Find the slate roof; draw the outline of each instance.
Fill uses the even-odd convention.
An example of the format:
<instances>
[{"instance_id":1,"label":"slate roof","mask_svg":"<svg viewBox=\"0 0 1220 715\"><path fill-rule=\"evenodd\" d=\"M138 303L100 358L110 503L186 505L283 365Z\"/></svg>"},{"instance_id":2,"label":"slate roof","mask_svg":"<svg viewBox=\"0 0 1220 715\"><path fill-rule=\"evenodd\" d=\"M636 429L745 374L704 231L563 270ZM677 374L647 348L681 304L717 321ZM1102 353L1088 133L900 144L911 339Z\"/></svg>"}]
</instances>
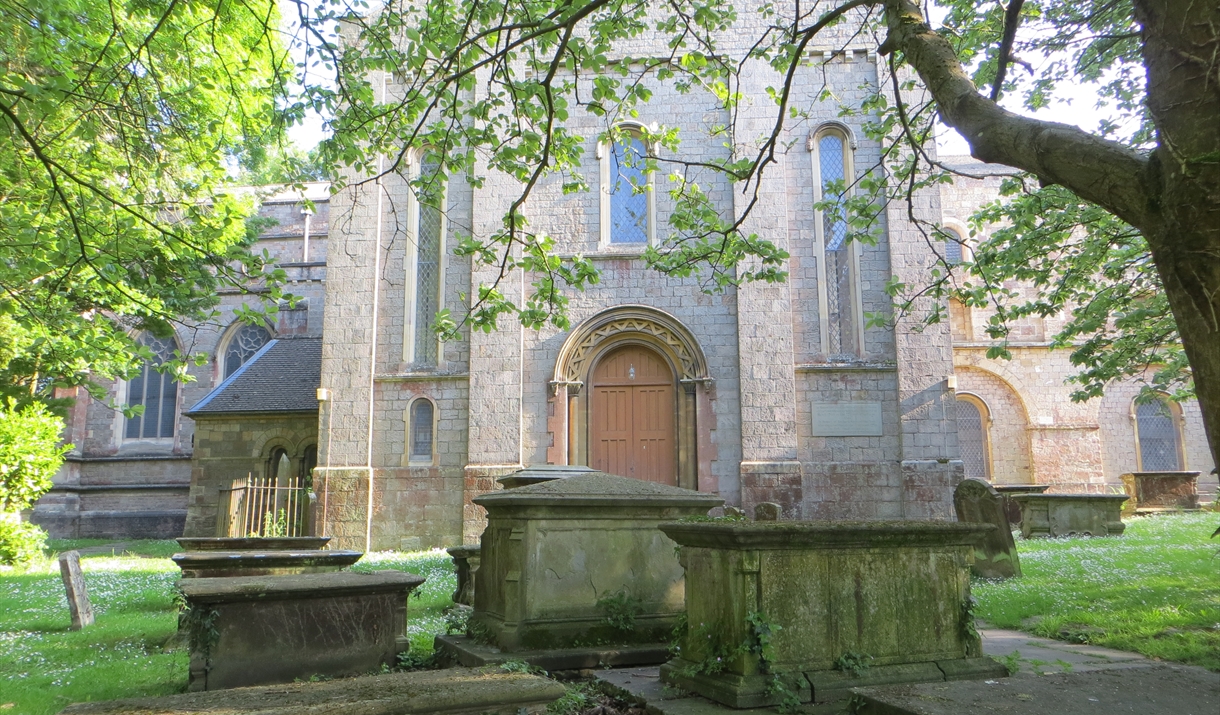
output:
<instances>
[{"instance_id":1,"label":"slate roof","mask_svg":"<svg viewBox=\"0 0 1220 715\"><path fill-rule=\"evenodd\" d=\"M187 412L189 416L235 413L298 412L317 412L319 407L315 392L320 385L321 337L299 338L272 339L250 359Z\"/></svg>"}]
</instances>

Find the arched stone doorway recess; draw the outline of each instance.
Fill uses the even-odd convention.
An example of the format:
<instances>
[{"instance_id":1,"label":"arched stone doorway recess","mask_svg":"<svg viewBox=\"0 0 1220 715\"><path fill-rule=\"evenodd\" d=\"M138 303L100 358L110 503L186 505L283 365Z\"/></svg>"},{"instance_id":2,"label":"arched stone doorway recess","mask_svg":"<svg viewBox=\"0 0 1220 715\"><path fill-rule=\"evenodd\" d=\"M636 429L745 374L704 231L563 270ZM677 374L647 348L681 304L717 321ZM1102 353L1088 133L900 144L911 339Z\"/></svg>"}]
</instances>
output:
<instances>
[{"instance_id":1,"label":"arched stone doorway recess","mask_svg":"<svg viewBox=\"0 0 1220 715\"><path fill-rule=\"evenodd\" d=\"M675 317L652 307L631 305L612 308L595 315L573 330L560 350L551 384L548 426L551 439L547 463L597 466L606 464L606 446L593 447L589 441L595 433L607 439L605 410L599 418L593 410L611 407L614 400L631 400L631 407L610 412L628 415L639 424L632 410L641 409L654 415L663 400L672 404L672 427L663 419L649 423L660 432L673 431L672 454L677 487L716 491L710 468L712 449L710 434L712 419L710 400L713 382L707 372L706 361L693 335ZM655 468L646 466L638 477L675 484L675 480L662 478ZM654 450L656 466L666 461L665 452ZM643 434L634 436L637 441L651 437ZM637 371L633 382L631 375L632 366ZM672 386L671 394L661 388Z\"/></svg>"}]
</instances>

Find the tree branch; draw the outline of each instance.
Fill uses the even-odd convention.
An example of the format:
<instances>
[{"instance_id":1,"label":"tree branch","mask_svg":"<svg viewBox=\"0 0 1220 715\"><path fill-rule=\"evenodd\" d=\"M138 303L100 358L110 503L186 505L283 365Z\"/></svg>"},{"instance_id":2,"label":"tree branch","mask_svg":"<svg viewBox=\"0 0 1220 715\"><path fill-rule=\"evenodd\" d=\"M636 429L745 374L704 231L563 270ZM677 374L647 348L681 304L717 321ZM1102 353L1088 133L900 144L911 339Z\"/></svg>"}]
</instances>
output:
<instances>
[{"instance_id":1,"label":"tree branch","mask_svg":"<svg viewBox=\"0 0 1220 715\"><path fill-rule=\"evenodd\" d=\"M883 54L900 50L931 92L946 123L961 132L971 146L973 156L985 162L1004 164L1035 174L1044 185L1060 184L1084 199L1096 203L1136 227L1147 227L1155 220L1159 195L1152 187L1148 157L1122 144L1093 135L1073 126L1024 117L1008 111L978 93L950 43L928 26L918 4L910 0L884 0L889 35L881 48Z\"/></svg>"},{"instance_id":2,"label":"tree branch","mask_svg":"<svg viewBox=\"0 0 1220 715\"><path fill-rule=\"evenodd\" d=\"M997 63L997 71L990 97L991 101L998 102L1008 66L1012 59L1012 48L1020 19L1020 13L1024 0L1010 0L1006 11L1004 31Z\"/></svg>"}]
</instances>

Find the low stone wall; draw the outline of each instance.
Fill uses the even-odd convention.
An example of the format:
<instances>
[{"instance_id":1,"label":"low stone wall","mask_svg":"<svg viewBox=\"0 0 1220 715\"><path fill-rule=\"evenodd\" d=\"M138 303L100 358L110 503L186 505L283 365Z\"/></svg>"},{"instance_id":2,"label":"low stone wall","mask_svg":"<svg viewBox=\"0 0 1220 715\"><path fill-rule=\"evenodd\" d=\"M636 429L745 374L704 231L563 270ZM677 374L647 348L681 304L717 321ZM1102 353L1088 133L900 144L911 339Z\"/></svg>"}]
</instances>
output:
<instances>
[{"instance_id":1,"label":"low stone wall","mask_svg":"<svg viewBox=\"0 0 1220 715\"><path fill-rule=\"evenodd\" d=\"M163 697L131 699L73 705L62 711L67 715L249 715L461 715L543 715L547 706L565 693L565 688L557 682L527 674L505 672L498 668L482 669L454 669L439 671L419 671L318 682L302 682L266 687L254 687L215 692L182 694Z\"/></svg>"},{"instance_id":2,"label":"low stone wall","mask_svg":"<svg viewBox=\"0 0 1220 715\"><path fill-rule=\"evenodd\" d=\"M1066 494L1016 494L1010 498L1020 506L1022 514L1021 529L1022 538L1067 536L1071 535L1120 536L1126 528L1121 519L1122 504L1129 498L1122 495Z\"/></svg>"},{"instance_id":3,"label":"low stone wall","mask_svg":"<svg viewBox=\"0 0 1220 715\"><path fill-rule=\"evenodd\" d=\"M680 641L680 655L661 668L662 681L734 707L744 708L778 704L789 698L824 703L846 697L848 688L880 682L909 682L1003 675L1003 667L982 655L969 606L969 557L991 525L936 522L741 522L666 523L659 528L680 545L686 580L687 629Z\"/></svg>"},{"instance_id":4,"label":"low stone wall","mask_svg":"<svg viewBox=\"0 0 1220 715\"><path fill-rule=\"evenodd\" d=\"M383 571L371 574L343 572L287 576L183 579L179 585L187 606L179 621L179 631L185 631L190 645L189 689L194 691L288 682L313 676L343 676L367 673L395 663L397 656L407 651L407 596L425 580L421 577L396 571Z\"/></svg>"}]
</instances>

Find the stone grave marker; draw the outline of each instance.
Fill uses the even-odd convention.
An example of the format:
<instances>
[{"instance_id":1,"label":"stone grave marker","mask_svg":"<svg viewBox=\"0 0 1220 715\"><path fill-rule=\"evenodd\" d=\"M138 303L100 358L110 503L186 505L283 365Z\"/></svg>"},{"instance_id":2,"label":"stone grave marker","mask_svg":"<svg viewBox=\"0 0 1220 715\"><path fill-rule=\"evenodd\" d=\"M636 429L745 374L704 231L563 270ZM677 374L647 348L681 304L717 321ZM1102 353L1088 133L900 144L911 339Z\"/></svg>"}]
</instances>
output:
<instances>
[{"instance_id":1,"label":"stone grave marker","mask_svg":"<svg viewBox=\"0 0 1220 715\"><path fill-rule=\"evenodd\" d=\"M971 568L975 575L985 578L1008 578L1021 575L1019 560L1004 505L1004 497L988 483L976 478L966 478L958 485L954 494L954 503L959 522L985 523L995 525L995 529L988 533L974 550L974 563Z\"/></svg>"},{"instance_id":2,"label":"stone grave marker","mask_svg":"<svg viewBox=\"0 0 1220 715\"><path fill-rule=\"evenodd\" d=\"M62 578L64 583L71 616L71 630L79 630L86 626L93 624L94 620L93 610L87 594L86 586L80 564L80 554L76 551L69 551L61 554L58 559Z\"/></svg>"},{"instance_id":3,"label":"stone grave marker","mask_svg":"<svg viewBox=\"0 0 1220 715\"><path fill-rule=\"evenodd\" d=\"M763 502L756 505L754 511L754 515L755 521L779 521L781 514L781 505L771 502Z\"/></svg>"}]
</instances>

